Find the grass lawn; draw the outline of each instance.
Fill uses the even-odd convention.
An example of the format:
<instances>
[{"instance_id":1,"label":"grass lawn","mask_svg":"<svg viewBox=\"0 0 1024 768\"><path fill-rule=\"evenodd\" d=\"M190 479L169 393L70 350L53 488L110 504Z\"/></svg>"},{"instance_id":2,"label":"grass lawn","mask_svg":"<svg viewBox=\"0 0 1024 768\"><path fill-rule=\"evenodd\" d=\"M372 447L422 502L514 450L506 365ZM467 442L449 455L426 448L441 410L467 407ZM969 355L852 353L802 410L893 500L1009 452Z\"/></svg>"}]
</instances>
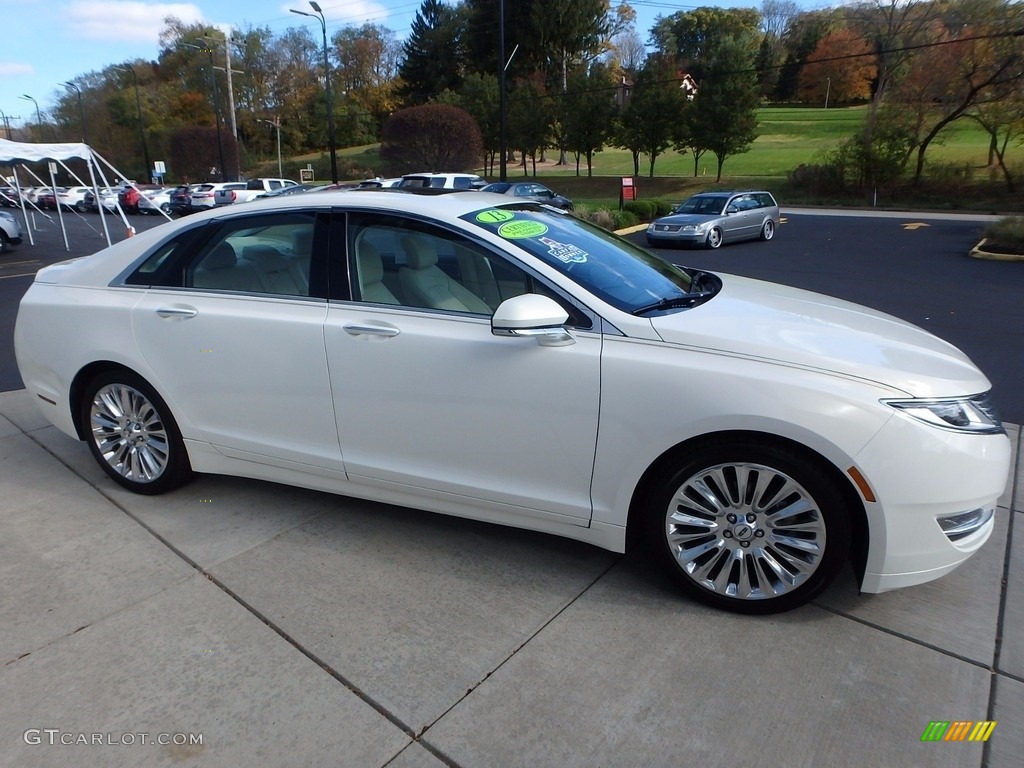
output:
<instances>
[{"instance_id":1,"label":"grass lawn","mask_svg":"<svg viewBox=\"0 0 1024 768\"><path fill-rule=\"evenodd\" d=\"M820 163L827 152L860 130L867 116L867 106L823 108L785 106L763 108L758 112L759 135L749 151L725 159L722 183L716 185L717 161L709 152L700 158L696 179L692 155L668 151L656 158L654 178L650 178L649 158L641 154L637 185L639 196L679 199L697 190L718 187L764 187L778 192L783 199L793 199L792 191L787 195L787 174L801 164ZM1007 193L1001 174L991 175L986 167L988 159L988 136L971 120L960 120L947 127L929 148L926 157L926 176L930 169L935 178L934 188L918 198L929 207L961 208L974 206L983 210L1024 210L1022 195ZM538 165L537 177L561 193L592 206L618 206L619 177L633 175L632 157L628 151L609 148L595 155L593 177L588 179L585 160L581 160L579 177L573 157L567 166L556 166L557 151L547 152L548 161ZM380 168L378 144L340 149L338 155L349 158L365 168ZM1024 148L1019 144L1009 149L1008 164L1024 184ZM507 168L509 178L524 177L522 166L510 162ZM936 194L954 198L943 201L934 199ZM893 205L913 202L892 200ZM911 169L916 161L916 154L910 161Z\"/></svg>"}]
</instances>

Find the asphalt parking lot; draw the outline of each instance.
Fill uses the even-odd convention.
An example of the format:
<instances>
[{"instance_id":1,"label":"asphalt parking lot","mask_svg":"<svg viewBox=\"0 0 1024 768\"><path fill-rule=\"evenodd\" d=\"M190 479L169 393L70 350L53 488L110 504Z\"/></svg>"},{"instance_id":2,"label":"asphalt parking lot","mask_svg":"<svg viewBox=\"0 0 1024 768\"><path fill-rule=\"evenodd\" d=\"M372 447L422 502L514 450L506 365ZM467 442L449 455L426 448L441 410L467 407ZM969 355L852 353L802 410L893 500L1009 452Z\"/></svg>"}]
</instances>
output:
<instances>
[{"instance_id":1,"label":"asphalt parking lot","mask_svg":"<svg viewBox=\"0 0 1024 768\"><path fill-rule=\"evenodd\" d=\"M1024 749L1024 545L1018 532L1024 500L1018 450L994 537L966 566L931 584L876 596L859 596L850 572L811 606L780 616L743 619L688 602L646 562L642 548L620 556L567 540L261 482L208 476L161 498L134 496L109 482L84 447L46 425L23 390L0 393L0 568L5 588L0 599L0 722L0 765L23 766L470 766L1018 766ZM988 742L921 740L932 721L997 721ZM1019 449L1020 429L1011 425L1012 444Z\"/></svg>"}]
</instances>

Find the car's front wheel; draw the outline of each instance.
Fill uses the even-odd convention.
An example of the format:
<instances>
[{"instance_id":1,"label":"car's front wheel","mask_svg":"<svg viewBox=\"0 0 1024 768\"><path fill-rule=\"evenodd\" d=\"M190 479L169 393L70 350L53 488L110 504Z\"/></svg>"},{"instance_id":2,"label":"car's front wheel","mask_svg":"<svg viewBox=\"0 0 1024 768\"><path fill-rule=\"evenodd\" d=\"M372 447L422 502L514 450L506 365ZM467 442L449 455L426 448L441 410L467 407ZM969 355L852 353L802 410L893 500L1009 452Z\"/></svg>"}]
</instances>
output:
<instances>
[{"instance_id":1,"label":"car's front wheel","mask_svg":"<svg viewBox=\"0 0 1024 768\"><path fill-rule=\"evenodd\" d=\"M760 238L763 241L767 241L771 240L775 232L775 224L773 220L769 219L764 222L764 223L761 229Z\"/></svg>"},{"instance_id":2,"label":"car's front wheel","mask_svg":"<svg viewBox=\"0 0 1024 768\"><path fill-rule=\"evenodd\" d=\"M722 231L719 227L714 227L707 233L705 244L708 249L716 249L720 247L723 241L723 236Z\"/></svg>"},{"instance_id":3,"label":"car's front wheel","mask_svg":"<svg viewBox=\"0 0 1024 768\"><path fill-rule=\"evenodd\" d=\"M4 232L0 231L0 253L6 253L9 248L9 242L7 237Z\"/></svg>"},{"instance_id":4,"label":"car's front wheel","mask_svg":"<svg viewBox=\"0 0 1024 768\"><path fill-rule=\"evenodd\" d=\"M180 486L191 477L191 469L182 438L166 404L141 377L128 371L116 370L99 374L86 386L80 406L80 416L91 452L98 463L115 482L132 491L143 494L156 495Z\"/></svg>"},{"instance_id":5,"label":"car's front wheel","mask_svg":"<svg viewBox=\"0 0 1024 768\"><path fill-rule=\"evenodd\" d=\"M829 584L848 557L850 545L850 519L844 499L818 465L786 446L727 438L706 445L670 469L648 496L646 511L647 534L656 555L686 593L707 604L740 613L765 614L789 610L810 601Z\"/></svg>"}]
</instances>

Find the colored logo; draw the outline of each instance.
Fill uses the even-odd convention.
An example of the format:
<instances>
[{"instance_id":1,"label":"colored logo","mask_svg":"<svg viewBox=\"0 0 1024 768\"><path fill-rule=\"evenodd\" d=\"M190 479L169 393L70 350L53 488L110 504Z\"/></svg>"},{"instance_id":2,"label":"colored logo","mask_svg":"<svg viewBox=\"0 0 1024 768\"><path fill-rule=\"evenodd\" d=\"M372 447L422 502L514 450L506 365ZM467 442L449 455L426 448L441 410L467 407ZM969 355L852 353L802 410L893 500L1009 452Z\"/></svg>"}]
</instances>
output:
<instances>
[{"instance_id":1,"label":"colored logo","mask_svg":"<svg viewBox=\"0 0 1024 768\"><path fill-rule=\"evenodd\" d=\"M515 217L512 211L496 209L491 209L477 213L476 220L481 223L498 223L507 221Z\"/></svg>"},{"instance_id":2,"label":"colored logo","mask_svg":"<svg viewBox=\"0 0 1024 768\"><path fill-rule=\"evenodd\" d=\"M959 742L967 741L980 742L987 742L997 724L997 721L931 721L926 728L920 739L923 742L954 741Z\"/></svg>"},{"instance_id":3,"label":"colored logo","mask_svg":"<svg viewBox=\"0 0 1024 768\"><path fill-rule=\"evenodd\" d=\"M545 234L548 230L547 226L539 222L528 220L521 220L519 221L510 221L500 225L498 228L498 234L507 239L518 239L536 237Z\"/></svg>"}]
</instances>

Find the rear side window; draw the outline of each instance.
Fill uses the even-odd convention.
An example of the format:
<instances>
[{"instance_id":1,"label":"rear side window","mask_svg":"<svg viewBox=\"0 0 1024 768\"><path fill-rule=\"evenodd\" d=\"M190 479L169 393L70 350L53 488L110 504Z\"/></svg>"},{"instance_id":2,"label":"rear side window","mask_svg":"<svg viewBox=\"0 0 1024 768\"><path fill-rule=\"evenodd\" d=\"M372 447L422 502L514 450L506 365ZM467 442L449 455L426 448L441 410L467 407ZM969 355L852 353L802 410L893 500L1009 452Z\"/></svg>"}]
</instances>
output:
<instances>
[{"instance_id":1,"label":"rear side window","mask_svg":"<svg viewBox=\"0 0 1024 768\"><path fill-rule=\"evenodd\" d=\"M271 294L289 296L309 296L309 281L315 216L310 213L294 213L228 221L185 269L184 286L197 289Z\"/></svg>"}]
</instances>

